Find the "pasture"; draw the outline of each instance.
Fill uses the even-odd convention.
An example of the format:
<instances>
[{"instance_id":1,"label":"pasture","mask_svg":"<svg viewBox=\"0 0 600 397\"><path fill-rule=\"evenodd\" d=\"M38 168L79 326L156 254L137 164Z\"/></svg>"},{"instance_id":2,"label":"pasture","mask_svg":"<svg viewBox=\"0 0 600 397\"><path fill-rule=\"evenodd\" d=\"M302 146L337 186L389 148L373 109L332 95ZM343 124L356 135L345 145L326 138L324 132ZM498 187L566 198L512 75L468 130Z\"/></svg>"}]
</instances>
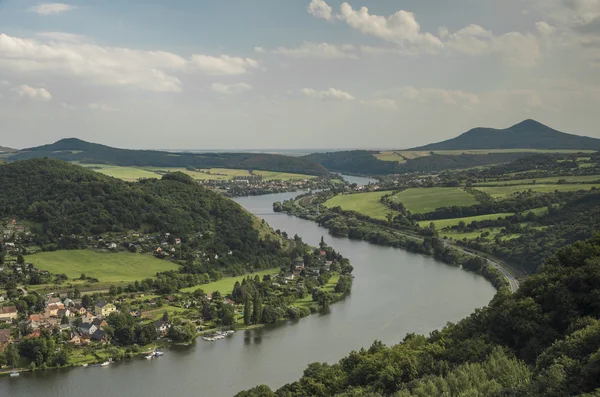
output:
<instances>
[{"instance_id":1,"label":"pasture","mask_svg":"<svg viewBox=\"0 0 600 397\"><path fill-rule=\"evenodd\" d=\"M383 151L373 155L377 158L382 161L388 161L392 162L405 163L406 159L401 155L399 151Z\"/></svg>"},{"instance_id":2,"label":"pasture","mask_svg":"<svg viewBox=\"0 0 600 397\"><path fill-rule=\"evenodd\" d=\"M554 150L550 149L483 149L479 150L436 150L432 151L422 150L394 150L382 151L374 155L377 159L384 161L393 161L403 163L408 160L431 155L432 153L438 155L451 155L455 156L463 154L480 154L503 153L567 153L592 153L596 151L592 150L578 150L558 149Z\"/></svg>"},{"instance_id":3,"label":"pasture","mask_svg":"<svg viewBox=\"0 0 600 397\"><path fill-rule=\"evenodd\" d=\"M201 288L205 293L211 293L215 291L219 291L224 297L227 294L231 293L236 282L242 282L244 278L250 277L254 278L257 274L262 281L263 276L268 275L274 275L279 274L280 270L279 267L275 269L268 269L253 273L249 273L241 276L230 277L226 277L216 281L209 283L187 288L182 289L181 292L193 292Z\"/></svg>"},{"instance_id":4,"label":"pasture","mask_svg":"<svg viewBox=\"0 0 600 397\"><path fill-rule=\"evenodd\" d=\"M402 191L392 197L393 201L400 202L409 210L414 213L425 213L433 211L438 208L452 206L469 206L477 204L477 200L471 195L460 188L413 188Z\"/></svg>"},{"instance_id":5,"label":"pasture","mask_svg":"<svg viewBox=\"0 0 600 397\"><path fill-rule=\"evenodd\" d=\"M418 222L419 226L424 227L429 227L430 223L433 222L438 230L440 230L444 228L458 225L463 220L467 226L474 221L493 220L500 218L506 218L504 217L515 215L512 213L499 213L497 214L492 214L476 216L469 217L446 219L438 220L430 221L432 220Z\"/></svg>"},{"instance_id":6,"label":"pasture","mask_svg":"<svg viewBox=\"0 0 600 397\"><path fill-rule=\"evenodd\" d=\"M329 208L340 206L344 210L349 211L353 211L378 219L385 219L387 214L393 211L379 201L382 196L392 193L389 191L382 191L380 192L373 192L361 193L342 195L338 195L326 201L324 205Z\"/></svg>"},{"instance_id":7,"label":"pasture","mask_svg":"<svg viewBox=\"0 0 600 397\"><path fill-rule=\"evenodd\" d=\"M105 253L89 250L61 250L59 251L38 253L33 255L27 256L26 260L32 263L38 268L54 274L66 274L69 279L79 278L81 274L96 278L101 282L130 282L155 277L156 273L165 271L178 269L178 265L168 261L158 259L150 255L120 252L114 253Z\"/></svg>"},{"instance_id":8,"label":"pasture","mask_svg":"<svg viewBox=\"0 0 600 397\"><path fill-rule=\"evenodd\" d=\"M133 167L128 167L116 166L100 164L78 164L86 168L91 168L92 170L103 174L109 176L127 181L136 181L140 179L149 178L159 178L159 175L151 171L146 170L141 168Z\"/></svg>"},{"instance_id":9,"label":"pasture","mask_svg":"<svg viewBox=\"0 0 600 397\"><path fill-rule=\"evenodd\" d=\"M492 181L482 182L475 183L474 186L502 186L506 185L541 184L555 184L560 180L564 180L568 182L592 182L600 180L600 175L581 175L579 176L561 176L541 178L522 179L508 180Z\"/></svg>"},{"instance_id":10,"label":"pasture","mask_svg":"<svg viewBox=\"0 0 600 397\"><path fill-rule=\"evenodd\" d=\"M534 185L521 185L501 186L481 187L477 187L477 189L486 193L494 198L501 199L509 196L515 193L531 190L531 191L539 193L547 193L554 192L555 190L563 192L569 192L583 190L589 190L594 187L599 188L600 184L557 184L553 185L549 184L536 184Z\"/></svg>"}]
</instances>

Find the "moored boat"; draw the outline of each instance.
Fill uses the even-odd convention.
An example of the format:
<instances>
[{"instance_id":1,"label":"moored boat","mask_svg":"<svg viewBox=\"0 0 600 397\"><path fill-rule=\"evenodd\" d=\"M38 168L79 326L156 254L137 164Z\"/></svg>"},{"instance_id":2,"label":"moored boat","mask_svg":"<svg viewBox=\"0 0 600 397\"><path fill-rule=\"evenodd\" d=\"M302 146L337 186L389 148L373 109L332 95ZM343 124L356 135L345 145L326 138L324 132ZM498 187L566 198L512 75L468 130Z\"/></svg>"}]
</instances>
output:
<instances>
[{"instance_id":1,"label":"moored boat","mask_svg":"<svg viewBox=\"0 0 600 397\"><path fill-rule=\"evenodd\" d=\"M20 375L19 372L13 371L10 373L10 377L18 377Z\"/></svg>"}]
</instances>

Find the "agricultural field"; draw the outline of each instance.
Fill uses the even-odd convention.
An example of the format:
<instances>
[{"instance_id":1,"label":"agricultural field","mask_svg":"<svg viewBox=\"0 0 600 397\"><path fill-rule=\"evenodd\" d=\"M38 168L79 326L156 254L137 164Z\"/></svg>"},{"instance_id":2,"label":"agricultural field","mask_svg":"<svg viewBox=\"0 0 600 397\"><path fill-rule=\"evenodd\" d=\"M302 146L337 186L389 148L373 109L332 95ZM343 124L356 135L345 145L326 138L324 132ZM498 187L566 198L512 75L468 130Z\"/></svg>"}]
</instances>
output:
<instances>
[{"instance_id":1,"label":"agricultural field","mask_svg":"<svg viewBox=\"0 0 600 397\"><path fill-rule=\"evenodd\" d=\"M436 188L414 188L405 190L393 196L392 201L400 202L409 210L414 213L424 213L433 211L438 208L452 206L469 206L477 204L477 200L470 194L459 188L445 188L440 187Z\"/></svg>"},{"instance_id":2,"label":"agricultural field","mask_svg":"<svg viewBox=\"0 0 600 397\"><path fill-rule=\"evenodd\" d=\"M265 171L254 171L254 174L262 176L264 180L289 180L308 179L312 179L316 178L316 176L300 174L287 173L283 172Z\"/></svg>"},{"instance_id":3,"label":"agricultural field","mask_svg":"<svg viewBox=\"0 0 600 397\"><path fill-rule=\"evenodd\" d=\"M547 193L557 191L567 192L583 190L589 190L594 187L599 188L600 184L575 184L549 185L537 184L535 185L493 186L489 187L477 187L477 189L486 193L494 198L501 199L509 196L515 193L530 190L541 193Z\"/></svg>"},{"instance_id":4,"label":"agricultural field","mask_svg":"<svg viewBox=\"0 0 600 397\"><path fill-rule=\"evenodd\" d=\"M257 274L261 280L266 275L274 275L279 274L280 270L279 267L275 269L269 269L234 277L226 277L220 280L209 283L187 288L182 289L181 292L192 292L196 290L201 289L206 293L211 293L215 291L219 291L223 296L232 292L234 286L236 282L241 282L249 276L254 278Z\"/></svg>"},{"instance_id":5,"label":"agricultural field","mask_svg":"<svg viewBox=\"0 0 600 397\"><path fill-rule=\"evenodd\" d=\"M473 154L507 153L520 153L522 152L529 153L591 153L596 152L593 150L567 150L559 149L555 150L547 149L489 149L485 150L445 150L423 151L407 151L403 150L393 151L385 151L380 153L384 158L379 158L383 161L386 156L385 155L389 153L397 153L406 159L412 159L425 156L428 156L432 153L439 155L450 155ZM391 159L385 161L395 161Z\"/></svg>"},{"instance_id":6,"label":"agricultural field","mask_svg":"<svg viewBox=\"0 0 600 397\"><path fill-rule=\"evenodd\" d=\"M396 151L383 151L373 155L377 158L382 161L388 161L392 162L405 163L406 159L400 154L402 152Z\"/></svg>"},{"instance_id":7,"label":"agricultural field","mask_svg":"<svg viewBox=\"0 0 600 397\"><path fill-rule=\"evenodd\" d=\"M500 218L503 218L514 215L513 213L499 213L497 214L492 214L476 216L469 217L446 219L438 220L430 221L432 220L418 222L419 226L424 227L428 227L432 221L435 224L437 229L440 230L444 228L458 225L463 220L467 226L474 221L493 220Z\"/></svg>"},{"instance_id":8,"label":"agricultural field","mask_svg":"<svg viewBox=\"0 0 600 397\"><path fill-rule=\"evenodd\" d=\"M27 256L26 261L34 264L37 268L56 274L66 274L70 279L79 278L81 274L98 279L101 282L130 282L155 277L156 273L165 271L178 269L178 265L164 260L157 259L150 255L120 252L114 253L102 253L90 250L61 250L59 251L38 253L33 255Z\"/></svg>"},{"instance_id":9,"label":"agricultural field","mask_svg":"<svg viewBox=\"0 0 600 397\"><path fill-rule=\"evenodd\" d=\"M140 179L149 178L159 178L160 176L154 172L139 168L135 167L125 167L108 165L98 164L78 164L84 167L89 168L93 167L92 170L103 174L109 176L127 181L136 181Z\"/></svg>"},{"instance_id":10,"label":"agricultural field","mask_svg":"<svg viewBox=\"0 0 600 397\"><path fill-rule=\"evenodd\" d=\"M329 208L339 206L344 210L349 211L353 211L378 219L385 219L388 213L395 212L379 201L382 196L392 193L389 191L382 191L380 192L376 192L360 193L344 195L338 195L326 201L324 205Z\"/></svg>"},{"instance_id":11,"label":"agricultural field","mask_svg":"<svg viewBox=\"0 0 600 397\"><path fill-rule=\"evenodd\" d=\"M579 176L561 176L541 178L521 179L498 181L491 181L475 183L474 186L506 185L510 185L537 184L551 184L556 183L560 180L564 180L568 182L592 182L600 180L600 175L581 175Z\"/></svg>"}]
</instances>

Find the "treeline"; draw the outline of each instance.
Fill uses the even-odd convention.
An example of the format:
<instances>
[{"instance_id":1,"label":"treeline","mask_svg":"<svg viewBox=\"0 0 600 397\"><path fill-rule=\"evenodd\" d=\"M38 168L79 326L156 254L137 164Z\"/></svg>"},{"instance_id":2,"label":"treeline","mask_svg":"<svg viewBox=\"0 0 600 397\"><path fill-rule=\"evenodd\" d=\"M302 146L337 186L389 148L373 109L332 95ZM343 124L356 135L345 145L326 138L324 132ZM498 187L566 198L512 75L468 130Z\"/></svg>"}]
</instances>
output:
<instances>
[{"instance_id":1,"label":"treeline","mask_svg":"<svg viewBox=\"0 0 600 397\"><path fill-rule=\"evenodd\" d=\"M506 289L501 290L487 307L476 311L468 318L425 336L409 334L399 344L388 347L377 341L368 349L355 350L336 364L311 363L298 381L288 384L274 392L264 385L237 394L237 397L274 396L283 397L307 396L368 397L392 396L397 397L424 396L523 396L540 397L587 396L598 395L600 384L600 358L598 354L600 335L600 308L596 298L600 292L600 236L562 249L534 274L524 281L517 292L512 294Z\"/></svg>"},{"instance_id":2,"label":"treeline","mask_svg":"<svg viewBox=\"0 0 600 397\"><path fill-rule=\"evenodd\" d=\"M304 158L272 154L240 153L174 153L161 151L120 149L98 144L87 142L78 139L71 138L58 141L52 144L30 148L16 153L7 158L11 161L24 160L35 158L54 158L72 162L75 161L90 164L107 164L123 166L132 166L217 168L234 168L239 169L273 171L315 175L327 175L327 170L323 167Z\"/></svg>"}]
</instances>

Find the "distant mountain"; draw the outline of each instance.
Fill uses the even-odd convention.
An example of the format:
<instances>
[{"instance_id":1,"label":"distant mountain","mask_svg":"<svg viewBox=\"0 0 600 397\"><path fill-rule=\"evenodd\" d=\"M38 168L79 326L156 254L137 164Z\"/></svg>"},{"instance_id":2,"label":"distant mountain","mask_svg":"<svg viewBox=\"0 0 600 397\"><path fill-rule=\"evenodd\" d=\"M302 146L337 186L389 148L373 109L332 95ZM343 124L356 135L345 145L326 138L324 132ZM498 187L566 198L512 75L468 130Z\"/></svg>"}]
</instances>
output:
<instances>
[{"instance_id":1,"label":"distant mountain","mask_svg":"<svg viewBox=\"0 0 600 397\"><path fill-rule=\"evenodd\" d=\"M12 148L0 146L0 153L16 152L17 150Z\"/></svg>"},{"instance_id":2,"label":"distant mountain","mask_svg":"<svg viewBox=\"0 0 600 397\"><path fill-rule=\"evenodd\" d=\"M536 121L529 119L505 129L481 128L475 128L452 139L415 148L410 150L464 150L489 149L600 149L600 139L570 134L558 131Z\"/></svg>"},{"instance_id":3,"label":"distant mountain","mask_svg":"<svg viewBox=\"0 0 600 397\"><path fill-rule=\"evenodd\" d=\"M66 138L50 144L21 150L5 158L10 161L47 157L90 164L107 164L123 166L183 167L208 168L227 168L261 170L306 174L311 175L323 175L328 173L327 169L319 164L303 158L273 154L255 153L176 153L161 151L120 149L100 144L87 142L76 138Z\"/></svg>"}]
</instances>

